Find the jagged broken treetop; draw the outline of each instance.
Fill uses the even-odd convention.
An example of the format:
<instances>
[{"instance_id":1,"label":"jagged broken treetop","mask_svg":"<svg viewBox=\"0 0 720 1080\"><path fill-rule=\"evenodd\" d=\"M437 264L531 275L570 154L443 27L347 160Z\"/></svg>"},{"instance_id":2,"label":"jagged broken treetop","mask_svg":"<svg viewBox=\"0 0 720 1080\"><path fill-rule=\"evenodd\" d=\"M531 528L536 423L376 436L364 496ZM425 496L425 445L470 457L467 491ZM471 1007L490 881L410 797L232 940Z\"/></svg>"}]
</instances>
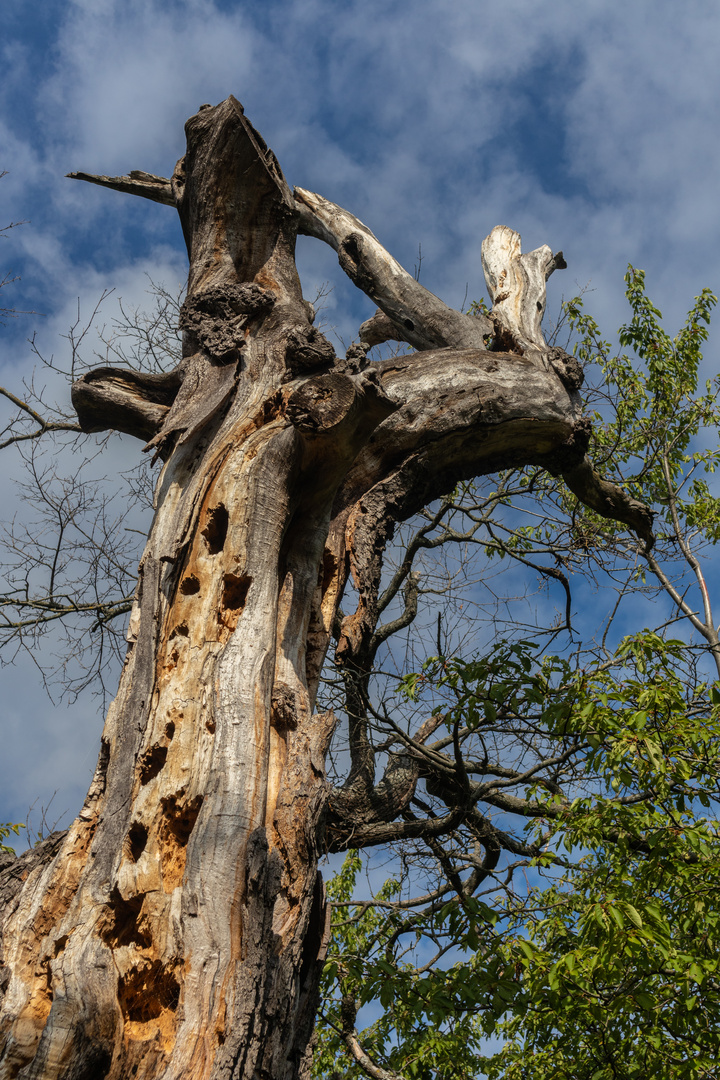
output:
<instances>
[{"instance_id":1,"label":"jagged broken treetop","mask_svg":"<svg viewBox=\"0 0 720 1080\"><path fill-rule=\"evenodd\" d=\"M443 401L447 424L431 424L414 444L414 451L455 428L451 397L481 388L467 385L467 365L488 353L483 374L496 384L485 409L464 418L463 427L497 426L492 443L480 455L467 451L448 473L470 474L517 463L518 456L562 474L571 490L589 507L632 528L647 543L652 543L652 515L648 508L598 476L586 456L590 425L581 415L577 392L583 379L579 364L561 349L548 347L542 333L546 282L552 271L566 267L561 252L554 255L547 245L522 255L519 235L507 226L496 226L482 243L481 261L493 307L488 315L465 315L447 306L403 269L359 219L319 194L288 186L275 156L246 118L241 104L232 96L216 107L204 106L186 124L188 147L170 179L138 170L118 178L75 171L70 176L175 207L179 212L190 258L188 293L180 321L185 337L182 362L172 371L158 376L112 367L96 368L74 385L73 400L85 430L117 429L141 437L164 458L224 408L236 385L243 349L258 316L299 293L292 253L296 233L317 237L336 249L342 270L378 305L375 315L359 327L359 342L340 360L327 340L312 327L312 306L303 303L307 318L287 333L283 381L313 374L319 381L298 394L285 393L286 416L300 429L332 426L357 393L345 379L368 367L365 355L370 347L388 340L405 341L426 358L413 357L371 366L394 411L416 391L414 431L419 434L423 400ZM546 427L559 417L547 415L547 375L555 374L572 400L571 420L563 406L564 439ZM519 429L524 414L537 434L535 449L525 438L500 438L503 425ZM392 433L406 417L393 416L381 426L390 443Z\"/></svg>"}]
</instances>

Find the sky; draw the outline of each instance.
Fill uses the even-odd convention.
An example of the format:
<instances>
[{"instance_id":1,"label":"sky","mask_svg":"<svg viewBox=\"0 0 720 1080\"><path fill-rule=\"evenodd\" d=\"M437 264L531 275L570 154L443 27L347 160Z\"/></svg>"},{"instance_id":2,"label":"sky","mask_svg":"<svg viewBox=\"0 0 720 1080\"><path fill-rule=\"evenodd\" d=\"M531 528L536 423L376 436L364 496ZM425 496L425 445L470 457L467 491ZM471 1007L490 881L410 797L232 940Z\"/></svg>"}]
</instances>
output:
<instances>
[{"instance_id":1,"label":"sky","mask_svg":"<svg viewBox=\"0 0 720 1080\"><path fill-rule=\"evenodd\" d=\"M496 224L520 230L525 251L545 243L565 254L569 269L550 279L548 311L558 310L562 298L587 287L586 306L611 335L624 320L623 275L629 262L646 270L649 290L672 332L702 286L720 287L720 217L717 210L720 11L716 0L632 0L553 0L441 0L42 0L3 0L0 110L0 225L23 220L0 243L0 274L20 277L2 291L2 305L33 312L0 325L0 383L17 394L37 361L28 339L46 356L66 359L68 327L107 290L115 290L106 304L142 305L149 277L174 290L185 278L186 260L178 218L172 209L64 178L72 170L120 175L136 168L168 176L184 150L183 123L204 103L217 104L232 92L275 152L289 182L321 193L359 216L411 272L422 252L421 281L456 308L484 294L479 244ZM70 706L47 699L30 659L1 670L4 711L0 729L0 821L24 821L30 805L45 806L57 790L50 814L78 810L95 764L102 722L97 700L86 695ZM334 284L322 316L347 345L373 306L342 279L332 250L303 237L297 258L307 298L327 280ZM14 456L8 455L0 484L5 519L15 514ZM110 473L126 466L138 447L116 446L104 467ZM716 335L705 353L713 371ZM47 378L66 402L68 388Z\"/></svg>"}]
</instances>

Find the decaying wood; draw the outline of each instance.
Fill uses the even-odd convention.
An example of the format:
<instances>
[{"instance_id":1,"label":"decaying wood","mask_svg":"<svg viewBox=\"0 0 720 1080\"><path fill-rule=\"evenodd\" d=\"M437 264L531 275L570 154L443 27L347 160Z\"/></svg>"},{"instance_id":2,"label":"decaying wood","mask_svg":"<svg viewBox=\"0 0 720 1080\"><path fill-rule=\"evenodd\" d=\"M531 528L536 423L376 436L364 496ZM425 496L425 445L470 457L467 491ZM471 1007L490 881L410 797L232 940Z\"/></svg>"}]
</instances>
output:
<instances>
[{"instance_id":1,"label":"decaying wood","mask_svg":"<svg viewBox=\"0 0 720 1080\"><path fill-rule=\"evenodd\" d=\"M168 179L137 170L126 176L114 177L77 172L68 174L69 178L84 180L88 182L123 192L140 196L163 204L176 206L176 199L171 183Z\"/></svg>"},{"instance_id":2,"label":"decaying wood","mask_svg":"<svg viewBox=\"0 0 720 1080\"><path fill-rule=\"evenodd\" d=\"M12 972L3 962L3 926L17 909L21 893L25 890L26 895L32 888L32 881L36 882L43 872L56 856L66 833L58 831L51 834L43 840L19 856L9 853L0 853L0 1005ZM27 895L22 899L27 903Z\"/></svg>"},{"instance_id":3,"label":"decaying wood","mask_svg":"<svg viewBox=\"0 0 720 1080\"><path fill-rule=\"evenodd\" d=\"M629 496L615 485L602 479L593 467L590 460L586 457L573 468L563 470L563 477L570 490L587 506L606 518L618 521L630 527L644 541L648 551L652 548L654 540L652 529L653 513L646 505Z\"/></svg>"},{"instance_id":4,"label":"decaying wood","mask_svg":"<svg viewBox=\"0 0 720 1080\"><path fill-rule=\"evenodd\" d=\"M299 231L326 241L337 251L340 265L355 284L374 300L381 310L399 330L400 338L420 350L447 346L484 348L484 339L492 334L492 328L484 317L466 316L450 308L422 286L390 256L367 227L354 216L321 196L297 187L294 193L300 216Z\"/></svg>"},{"instance_id":5,"label":"decaying wood","mask_svg":"<svg viewBox=\"0 0 720 1080\"><path fill-rule=\"evenodd\" d=\"M328 793L323 766L335 718L313 713L317 684L348 573L353 574L360 604L342 623L339 653L358 674L357 695L382 636L376 632L382 551L395 523L471 476L529 462L566 475L577 494L597 510L646 534L648 513L584 464L590 428L582 416L573 360L547 348L538 330L546 277L561 262L546 249L520 257L519 238L495 232L483 250L495 303L491 320L454 312L407 274L358 219L317 194L289 188L275 158L233 97L187 121L187 152L169 180L137 171L124 177L72 176L177 207L190 257L188 296L182 312L183 357L175 371L156 377L106 366L85 375L72 396L84 431L114 428L138 437L165 462L157 485L155 517L142 560L119 691L105 724L97 769L83 809L50 861L29 872L4 919L0 1078L292 1080L307 1076L328 921L317 857L324 846L347 847L354 829L366 843L412 834L417 823L391 820L405 810L417 779L423 734L392 760L377 784L360 728L354 733L352 770L343 792ZM312 323L295 269L294 242L298 230L331 243L350 278L374 300L381 312L361 328L361 345L340 359ZM366 346L395 335L420 351L378 364L367 364ZM438 835L462 818L462 807L437 823Z\"/></svg>"},{"instance_id":6,"label":"decaying wood","mask_svg":"<svg viewBox=\"0 0 720 1080\"><path fill-rule=\"evenodd\" d=\"M72 387L72 401L82 428L86 432L104 431L113 428L142 439L152 438L162 425L181 386L181 377L177 370L164 374L153 374L134 372L124 368L102 367L93 370L77 381Z\"/></svg>"},{"instance_id":7,"label":"decaying wood","mask_svg":"<svg viewBox=\"0 0 720 1080\"><path fill-rule=\"evenodd\" d=\"M541 324L545 309L546 283L552 271L567 267L561 252L555 255L547 245L526 254L521 254L521 239L518 233L506 226L497 226L482 243L481 250L482 263L488 289L493 305L490 318L493 324L498 347L517 351L522 354L531 349L543 350L547 348L541 329Z\"/></svg>"}]
</instances>

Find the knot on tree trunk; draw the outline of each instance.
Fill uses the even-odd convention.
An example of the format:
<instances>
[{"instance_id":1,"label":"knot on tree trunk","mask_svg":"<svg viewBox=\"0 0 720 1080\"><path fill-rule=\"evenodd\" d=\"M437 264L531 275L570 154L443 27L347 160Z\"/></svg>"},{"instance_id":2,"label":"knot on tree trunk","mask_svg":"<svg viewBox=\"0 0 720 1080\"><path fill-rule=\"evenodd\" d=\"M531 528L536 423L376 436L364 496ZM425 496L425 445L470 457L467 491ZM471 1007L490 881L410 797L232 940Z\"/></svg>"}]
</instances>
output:
<instances>
[{"instance_id":1,"label":"knot on tree trunk","mask_svg":"<svg viewBox=\"0 0 720 1080\"><path fill-rule=\"evenodd\" d=\"M287 379L325 367L331 367L336 360L335 351L330 343L319 330L311 326L305 327L299 326L292 329L288 335L285 354L285 359L288 370Z\"/></svg>"},{"instance_id":2,"label":"knot on tree trunk","mask_svg":"<svg viewBox=\"0 0 720 1080\"><path fill-rule=\"evenodd\" d=\"M338 435L338 450L354 457L360 445L374 428L397 409L397 405L385 394L377 370L368 368L354 375L336 369L309 379L291 394L286 405L286 415L296 430L305 435L323 435L332 432ZM339 430L342 423L342 436Z\"/></svg>"},{"instance_id":3,"label":"knot on tree trunk","mask_svg":"<svg viewBox=\"0 0 720 1080\"><path fill-rule=\"evenodd\" d=\"M276 681L272 691L271 704L271 722L277 729L293 729L297 727L300 711L297 692L291 687L283 683Z\"/></svg>"},{"instance_id":4,"label":"knot on tree trunk","mask_svg":"<svg viewBox=\"0 0 720 1080\"><path fill-rule=\"evenodd\" d=\"M357 374L367 369L371 362L367 357L368 345L363 339L359 343L355 343L348 347L344 360L338 362L338 367L348 374Z\"/></svg>"},{"instance_id":5,"label":"knot on tree trunk","mask_svg":"<svg viewBox=\"0 0 720 1080\"><path fill-rule=\"evenodd\" d=\"M350 412L355 402L356 394L354 382L349 376L336 372L331 372L310 379L291 395L286 405L286 414L293 426L303 433L318 434L328 431L337 426Z\"/></svg>"},{"instance_id":6,"label":"knot on tree trunk","mask_svg":"<svg viewBox=\"0 0 720 1080\"><path fill-rule=\"evenodd\" d=\"M577 391L582 387L584 380L584 371L580 362L574 356L567 354L563 349L555 347L550 349L546 355L547 359L565 387L571 392Z\"/></svg>"},{"instance_id":7,"label":"knot on tree trunk","mask_svg":"<svg viewBox=\"0 0 720 1080\"><path fill-rule=\"evenodd\" d=\"M250 318L264 314L274 306L276 298L273 292L254 283L237 285L227 284L208 288L186 299L181 308L179 324L186 336L183 348L188 355L203 350L217 361L229 363L237 359L244 344L244 330Z\"/></svg>"}]
</instances>

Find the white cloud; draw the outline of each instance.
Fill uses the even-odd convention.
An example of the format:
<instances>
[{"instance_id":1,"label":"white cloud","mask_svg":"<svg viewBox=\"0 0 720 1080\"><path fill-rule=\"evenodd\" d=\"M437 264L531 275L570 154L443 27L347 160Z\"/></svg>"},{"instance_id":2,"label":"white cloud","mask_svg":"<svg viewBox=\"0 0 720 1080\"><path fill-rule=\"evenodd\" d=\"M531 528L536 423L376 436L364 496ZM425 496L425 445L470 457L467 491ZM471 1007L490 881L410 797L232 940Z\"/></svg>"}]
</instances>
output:
<instances>
[{"instance_id":1,"label":"white cloud","mask_svg":"<svg viewBox=\"0 0 720 1080\"><path fill-rule=\"evenodd\" d=\"M66 330L78 296L91 299L108 286L136 301L144 286L143 269L173 284L182 272L181 238L171 211L61 179L74 169L112 173L138 168L167 174L184 148L183 123L203 102L215 103L234 92L277 154L290 182L319 190L359 215L410 270L422 243L422 282L454 304L483 293L479 261L481 239L499 221L521 229L526 249L544 243L564 249L571 267L551 281L550 303L590 280L595 291L587 301L611 333L623 318L622 275L628 260L644 267L658 304L678 319L703 284L720 284L716 181L720 166L715 114L720 93L717 7L714 0L687 0L681 11L668 0L558 0L554 3L423 0L284 0L214 4L209 0L73 0L56 6L54 38L42 52L28 18L24 36L3 45L4 80L0 95L6 116L0 135L12 171L0 187L10 216L33 219L0 253L20 257L24 288L49 315L40 328L43 348L58 351L56 335ZM348 339L368 306L343 284L329 299L328 317ZM334 255L306 242L302 252L306 294L336 270ZM8 766L31 786L39 782L29 749L16 739ZM61 741L76 738L67 719L58 719ZM24 331L13 326L13 361ZM557 175L568 181L556 190L551 179ZM23 5L13 5L16 26ZM78 785L69 763L69 783Z\"/></svg>"},{"instance_id":2,"label":"white cloud","mask_svg":"<svg viewBox=\"0 0 720 1080\"><path fill-rule=\"evenodd\" d=\"M240 13L231 16L214 13L210 4L104 3L73 4L58 37L55 72L44 82L37 95L43 102L43 120L48 140L56 145L58 156L73 157L72 167L89 171L169 170L184 150L182 124L204 101L227 96L227 85L252 75L252 59L255 34Z\"/></svg>"}]
</instances>

